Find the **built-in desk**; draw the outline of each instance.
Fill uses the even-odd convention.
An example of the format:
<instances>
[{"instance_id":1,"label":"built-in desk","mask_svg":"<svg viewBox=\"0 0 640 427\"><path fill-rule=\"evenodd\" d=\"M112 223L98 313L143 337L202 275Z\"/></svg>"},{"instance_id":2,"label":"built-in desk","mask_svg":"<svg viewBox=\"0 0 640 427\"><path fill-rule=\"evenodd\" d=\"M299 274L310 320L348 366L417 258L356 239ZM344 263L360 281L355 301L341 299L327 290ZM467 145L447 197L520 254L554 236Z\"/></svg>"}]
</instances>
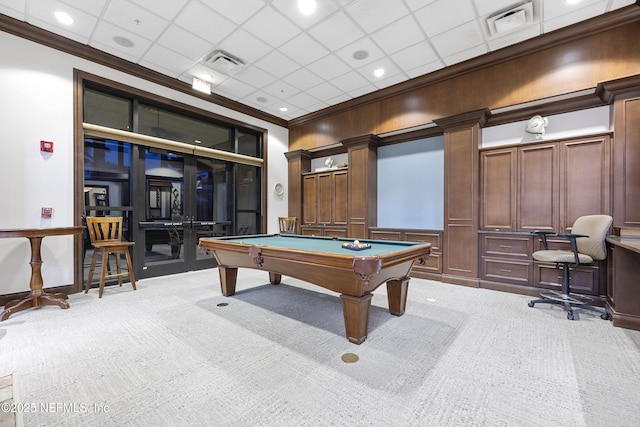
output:
<instances>
[{"instance_id":1,"label":"built-in desk","mask_svg":"<svg viewBox=\"0 0 640 427\"><path fill-rule=\"evenodd\" d=\"M613 325L631 329L640 330L640 238L627 238L616 236L610 236L606 238L608 244L609 258L609 275L606 308L613 320Z\"/></svg>"}]
</instances>

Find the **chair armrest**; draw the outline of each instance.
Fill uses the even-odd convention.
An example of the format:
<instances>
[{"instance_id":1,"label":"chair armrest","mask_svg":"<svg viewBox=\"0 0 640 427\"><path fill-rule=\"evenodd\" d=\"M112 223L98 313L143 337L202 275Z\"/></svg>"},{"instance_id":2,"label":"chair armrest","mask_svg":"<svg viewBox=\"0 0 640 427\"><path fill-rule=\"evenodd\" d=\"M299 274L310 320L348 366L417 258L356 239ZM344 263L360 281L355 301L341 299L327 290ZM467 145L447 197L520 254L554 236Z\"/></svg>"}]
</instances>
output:
<instances>
[{"instance_id":1,"label":"chair armrest","mask_svg":"<svg viewBox=\"0 0 640 427\"><path fill-rule=\"evenodd\" d=\"M545 250L548 250L548 244L546 238L547 235L557 235L557 233L548 231L544 231L534 230L531 234L538 235L541 239Z\"/></svg>"}]
</instances>

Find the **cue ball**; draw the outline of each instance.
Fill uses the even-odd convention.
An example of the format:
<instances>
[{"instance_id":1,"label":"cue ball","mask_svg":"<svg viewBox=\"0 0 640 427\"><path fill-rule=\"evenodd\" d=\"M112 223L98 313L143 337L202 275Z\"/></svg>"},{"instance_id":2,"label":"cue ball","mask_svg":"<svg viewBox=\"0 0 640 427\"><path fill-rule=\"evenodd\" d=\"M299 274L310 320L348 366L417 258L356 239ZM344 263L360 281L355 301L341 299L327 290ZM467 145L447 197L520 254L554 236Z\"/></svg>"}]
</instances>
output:
<instances>
[{"instance_id":1,"label":"cue ball","mask_svg":"<svg viewBox=\"0 0 640 427\"><path fill-rule=\"evenodd\" d=\"M358 245L360 243L359 240L355 240L354 243L356 245Z\"/></svg>"}]
</instances>

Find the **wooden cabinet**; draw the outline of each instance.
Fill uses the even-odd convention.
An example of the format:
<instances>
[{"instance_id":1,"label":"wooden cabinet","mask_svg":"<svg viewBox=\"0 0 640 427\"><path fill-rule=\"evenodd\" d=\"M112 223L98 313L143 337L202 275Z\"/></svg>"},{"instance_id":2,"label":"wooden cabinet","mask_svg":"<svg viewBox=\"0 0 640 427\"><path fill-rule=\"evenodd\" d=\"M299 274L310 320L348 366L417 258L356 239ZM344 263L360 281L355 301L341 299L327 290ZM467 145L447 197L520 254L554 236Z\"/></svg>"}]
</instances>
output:
<instances>
[{"instance_id":1,"label":"wooden cabinet","mask_svg":"<svg viewBox=\"0 0 640 427\"><path fill-rule=\"evenodd\" d=\"M301 233L305 235L328 235L342 237L347 237L347 205L348 173L347 169L336 170L312 173L308 173L303 176L303 216L301 228Z\"/></svg>"},{"instance_id":2,"label":"wooden cabinet","mask_svg":"<svg viewBox=\"0 0 640 427\"><path fill-rule=\"evenodd\" d=\"M532 252L543 249L540 239L530 234L534 230L557 232L568 232L577 217L590 214L611 214L611 142L609 134L563 140L539 142L515 147L506 147L481 151L481 182L480 251L479 259L481 286L496 289L536 294L539 289L561 289L562 274L555 265L536 262L532 260ZM573 291L595 296L604 296L606 289L606 275L601 262L593 266L583 266L571 271L571 287ZM566 240L549 238L550 249L571 249Z\"/></svg>"},{"instance_id":3,"label":"wooden cabinet","mask_svg":"<svg viewBox=\"0 0 640 427\"><path fill-rule=\"evenodd\" d=\"M606 308L613 320L613 325L631 329L640 330L640 286L638 286L638 266L640 266L640 240L636 238L630 239L618 236L611 236L607 238L609 255L608 271L609 281L607 296Z\"/></svg>"},{"instance_id":4,"label":"wooden cabinet","mask_svg":"<svg viewBox=\"0 0 640 427\"><path fill-rule=\"evenodd\" d=\"M551 144L539 144L518 148L518 173L517 226L516 231L532 231L536 230L547 231L559 231L558 220L559 216L558 203L559 179L558 165L559 165L558 146L555 142Z\"/></svg>"},{"instance_id":5,"label":"wooden cabinet","mask_svg":"<svg viewBox=\"0 0 640 427\"><path fill-rule=\"evenodd\" d=\"M348 172L346 168L334 171L318 172L305 174L303 177L303 225L347 225L347 194Z\"/></svg>"},{"instance_id":6,"label":"wooden cabinet","mask_svg":"<svg viewBox=\"0 0 640 427\"><path fill-rule=\"evenodd\" d=\"M480 157L482 178L481 185L482 210L480 214L481 228L486 230L505 231L512 231L516 230L517 166L517 152L515 148L508 148L482 152Z\"/></svg>"},{"instance_id":7,"label":"wooden cabinet","mask_svg":"<svg viewBox=\"0 0 640 427\"><path fill-rule=\"evenodd\" d=\"M612 209L611 194L611 141L609 135L599 135L592 137L571 139L559 141L530 144L523 146L486 150L481 152L481 206L480 229L485 231L528 232L536 230L562 232L567 232L577 217L590 214L611 214Z\"/></svg>"},{"instance_id":8,"label":"wooden cabinet","mask_svg":"<svg viewBox=\"0 0 640 427\"><path fill-rule=\"evenodd\" d=\"M548 289L561 290L562 282L562 270L557 268L555 264L537 262L533 260L533 252L543 249L542 243L538 236L527 233L492 233L480 232L480 259L481 287L499 290L535 295L542 289ZM606 283L606 270L603 266L607 263L599 262L592 266L583 266L570 270L571 291L597 297L604 297L605 287L600 285ZM570 245L567 240L549 237L548 242L550 250L570 250Z\"/></svg>"},{"instance_id":9,"label":"wooden cabinet","mask_svg":"<svg viewBox=\"0 0 640 427\"><path fill-rule=\"evenodd\" d=\"M480 233L480 273L482 279L513 284L528 285L532 282L533 262L532 256L533 250L533 238L528 234L488 234Z\"/></svg>"}]
</instances>

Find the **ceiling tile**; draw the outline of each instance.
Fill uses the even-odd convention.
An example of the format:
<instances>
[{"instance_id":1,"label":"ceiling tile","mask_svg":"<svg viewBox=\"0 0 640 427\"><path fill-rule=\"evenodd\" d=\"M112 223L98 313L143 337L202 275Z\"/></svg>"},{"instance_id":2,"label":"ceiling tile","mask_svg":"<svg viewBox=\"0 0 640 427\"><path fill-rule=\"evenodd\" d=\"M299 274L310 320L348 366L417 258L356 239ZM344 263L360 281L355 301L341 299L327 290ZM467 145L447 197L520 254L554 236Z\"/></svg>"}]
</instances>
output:
<instances>
[{"instance_id":1,"label":"ceiling tile","mask_svg":"<svg viewBox=\"0 0 640 427\"><path fill-rule=\"evenodd\" d=\"M281 53L274 50L262 58L255 62L255 65L265 70L270 70L277 77L283 77L300 68L300 65L295 62Z\"/></svg>"},{"instance_id":2,"label":"ceiling tile","mask_svg":"<svg viewBox=\"0 0 640 427\"><path fill-rule=\"evenodd\" d=\"M553 31L562 27L568 26L578 22L584 20L597 16L605 12L606 3L599 3L591 6L578 9L570 13L565 14L553 19L546 19L543 25L544 33Z\"/></svg>"},{"instance_id":3,"label":"ceiling tile","mask_svg":"<svg viewBox=\"0 0 640 427\"><path fill-rule=\"evenodd\" d=\"M237 80L232 78L226 80L219 85L214 88L216 93L222 92L223 93L229 95L234 99L240 99L246 97L257 90L253 87Z\"/></svg>"},{"instance_id":4,"label":"ceiling tile","mask_svg":"<svg viewBox=\"0 0 640 427\"><path fill-rule=\"evenodd\" d=\"M362 37L365 33L357 26L342 12L338 12L315 26L308 30L308 33L330 50L334 51Z\"/></svg>"},{"instance_id":5,"label":"ceiling tile","mask_svg":"<svg viewBox=\"0 0 640 427\"><path fill-rule=\"evenodd\" d=\"M323 76L324 79L330 80L338 76L346 73L352 69L335 55L334 54L330 54L308 65L306 68L318 75Z\"/></svg>"},{"instance_id":6,"label":"ceiling tile","mask_svg":"<svg viewBox=\"0 0 640 427\"><path fill-rule=\"evenodd\" d=\"M449 66L484 54L488 52L484 45L480 45L450 55L443 58L447 66Z\"/></svg>"},{"instance_id":7,"label":"ceiling tile","mask_svg":"<svg viewBox=\"0 0 640 427\"><path fill-rule=\"evenodd\" d=\"M318 104L319 100L310 95L303 92L301 92L287 98L287 102L291 105L304 109L313 105Z\"/></svg>"},{"instance_id":8,"label":"ceiling tile","mask_svg":"<svg viewBox=\"0 0 640 427\"><path fill-rule=\"evenodd\" d=\"M364 86L353 90L348 92L349 95L353 98L355 98L373 92L377 90L376 86L369 84L368 84Z\"/></svg>"},{"instance_id":9,"label":"ceiling tile","mask_svg":"<svg viewBox=\"0 0 640 427\"><path fill-rule=\"evenodd\" d=\"M476 46L483 42L483 37L475 20L430 38L436 50L441 57L449 56Z\"/></svg>"},{"instance_id":10,"label":"ceiling tile","mask_svg":"<svg viewBox=\"0 0 640 427\"><path fill-rule=\"evenodd\" d=\"M239 59L245 63L250 63L255 61L263 56L272 49L271 47L246 31L240 28L235 31L228 37L218 44L220 47L229 54Z\"/></svg>"},{"instance_id":11,"label":"ceiling tile","mask_svg":"<svg viewBox=\"0 0 640 427\"><path fill-rule=\"evenodd\" d=\"M418 41L423 39L425 35L413 16L407 16L372 34L371 37L387 54L391 54L414 44Z\"/></svg>"},{"instance_id":12,"label":"ceiling tile","mask_svg":"<svg viewBox=\"0 0 640 427\"><path fill-rule=\"evenodd\" d=\"M147 0L130 0L134 3L168 20L173 20L174 18L190 0L173 0L169 1ZM77 2L90 3L94 3L95 0L88 1L86 0L74 0Z\"/></svg>"},{"instance_id":13,"label":"ceiling tile","mask_svg":"<svg viewBox=\"0 0 640 427\"><path fill-rule=\"evenodd\" d=\"M394 61L401 69L406 70L414 69L422 64L430 63L439 60L439 57L428 42L424 41L423 42L417 43L391 55L391 57Z\"/></svg>"},{"instance_id":14,"label":"ceiling tile","mask_svg":"<svg viewBox=\"0 0 640 427\"><path fill-rule=\"evenodd\" d=\"M437 60L430 63L420 65L414 68L404 71L410 78L415 78L444 68L443 61Z\"/></svg>"},{"instance_id":15,"label":"ceiling tile","mask_svg":"<svg viewBox=\"0 0 640 427\"><path fill-rule=\"evenodd\" d=\"M299 34L302 31L288 19L271 7L267 7L262 9L250 19L246 23L243 27L252 34L274 47L277 47Z\"/></svg>"},{"instance_id":16,"label":"ceiling tile","mask_svg":"<svg viewBox=\"0 0 640 427\"><path fill-rule=\"evenodd\" d=\"M357 89L368 86L370 85L369 81L356 71L352 71L331 80L331 84L332 84L344 92L349 93Z\"/></svg>"},{"instance_id":17,"label":"ceiling tile","mask_svg":"<svg viewBox=\"0 0 640 427\"><path fill-rule=\"evenodd\" d=\"M385 57L379 60L369 64L363 66L358 68L357 71L371 83L376 84L383 79L387 79L391 77L401 73L401 70L389 59ZM374 71L381 68L384 69L385 73L382 77L375 77Z\"/></svg>"},{"instance_id":18,"label":"ceiling tile","mask_svg":"<svg viewBox=\"0 0 640 427\"><path fill-rule=\"evenodd\" d=\"M407 4L411 11L416 11L438 0L405 0L406 4Z\"/></svg>"},{"instance_id":19,"label":"ceiling tile","mask_svg":"<svg viewBox=\"0 0 640 427\"><path fill-rule=\"evenodd\" d=\"M165 31L158 40L159 44L189 58L194 62L199 60L214 48L210 43L183 29L177 26L172 26Z\"/></svg>"},{"instance_id":20,"label":"ceiling tile","mask_svg":"<svg viewBox=\"0 0 640 427\"><path fill-rule=\"evenodd\" d=\"M293 59L301 65L306 65L323 57L330 53L330 51L310 37L307 33L302 33L283 45L278 49L284 54Z\"/></svg>"},{"instance_id":21,"label":"ceiling tile","mask_svg":"<svg viewBox=\"0 0 640 427\"><path fill-rule=\"evenodd\" d=\"M336 97L344 93L343 92L331 84L327 82L322 83L309 89L306 92L320 100L328 100Z\"/></svg>"},{"instance_id":22,"label":"ceiling tile","mask_svg":"<svg viewBox=\"0 0 640 427\"><path fill-rule=\"evenodd\" d=\"M53 0L31 0L29 4L27 22L55 33L59 33L82 43L86 43L91 35L94 28L98 21L96 17L83 11L76 9ZM74 18L73 24L69 26L65 26L57 21L54 16L55 11L64 11Z\"/></svg>"},{"instance_id":23,"label":"ceiling tile","mask_svg":"<svg viewBox=\"0 0 640 427\"><path fill-rule=\"evenodd\" d=\"M193 33L215 45L220 43L223 39L227 37L236 29L236 25L229 20L196 1L192 1L180 14L175 21L177 25Z\"/></svg>"},{"instance_id":24,"label":"ceiling tile","mask_svg":"<svg viewBox=\"0 0 640 427\"><path fill-rule=\"evenodd\" d=\"M109 46L110 51L121 52L126 55L138 59L144 54L151 45L151 41L125 30L103 20L96 29L92 39L91 45L93 46L95 41L99 44ZM114 37L119 37L117 36L126 38L134 43L134 46L127 48L120 45L114 41Z\"/></svg>"},{"instance_id":25,"label":"ceiling tile","mask_svg":"<svg viewBox=\"0 0 640 427\"><path fill-rule=\"evenodd\" d=\"M573 13L581 9L594 4L601 4L604 8L608 2L608 0L583 0L579 3L571 5L564 2L566 1L550 0L543 0L544 2L543 6L544 16L544 20L546 21L568 13Z\"/></svg>"},{"instance_id":26,"label":"ceiling tile","mask_svg":"<svg viewBox=\"0 0 640 427\"><path fill-rule=\"evenodd\" d=\"M429 5L424 8L417 11L415 15L420 25L428 36L433 36L444 32L476 18L471 0L448 0L444 1L438 1Z\"/></svg>"},{"instance_id":27,"label":"ceiling tile","mask_svg":"<svg viewBox=\"0 0 640 427\"><path fill-rule=\"evenodd\" d=\"M149 63L161 66L166 69L172 71L174 77L182 74L183 70L187 69L193 66L194 62L193 60L187 57L166 48L158 44L154 44L145 54L140 63Z\"/></svg>"},{"instance_id":28,"label":"ceiling tile","mask_svg":"<svg viewBox=\"0 0 640 427\"><path fill-rule=\"evenodd\" d=\"M305 68L301 68L283 78L288 83L297 88L304 91L308 89L321 83L322 79L315 74Z\"/></svg>"},{"instance_id":29,"label":"ceiling tile","mask_svg":"<svg viewBox=\"0 0 640 427\"><path fill-rule=\"evenodd\" d=\"M409 11L402 0L359 0L346 7L346 11L354 20L361 27L368 33L373 32L407 15Z\"/></svg>"},{"instance_id":30,"label":"ceiling tile","mask_svg":"<svg viewBox=\"0 0 640 427\"><path fill-rule=\"evenodd\" d=\"M132 3L121 1L119 2L112 2L108 8L104 16L104 20L133 33L151 40L158 38L168 25L168 21Z\"/></svg>"},{"instance_id":31,"label":"ceiling tile","mask_svg":"<svg viewBox=\"0 0 640 427\"><path fill-rule=\"evenodd\" d=\"M317 23L336 11L338 8L332 1L321 1L317 3L316 11L312 14L307 16L301 13L297 5L297 0L273 0L272 5L284 15L301 28L306 29Z\"/></svg>"},{"instance_id":32,"label":"ceiling tile","mask_svg":"<svg viewBox=\"0 0 640 427\"><path fill-rule=\"evenodd\" d=\"M367 64L378 60L384 56L383 51L374 43L372 39L368 37L365 37L337 51L335 54L347 64L354 68L357 68ZM358 59L354 58L354 52L364 51L368 53L367 57L363 59Z\"/></svg>"},{"instance_id":33,"label":"ceiling tile","mask_svg":"<svg viewBox=\"0 0 640 427\"><path fill-rule=\"evenodd\" d=\"M382 89L402 82L406 80L407 80L407 76L403 73L398 73L394 75L387 78L382 79L375 82L374 83L377 89Z\"/></svg>"},{"instance_id":34,"label":"ceiling tile","mask_svg":"<svg viewBox=\"0 0 640 427\"><path fill-rule=\"evenodd\" d=\"M267 5L265 0L241 0L241 2L237 0L232 1L228 0L202 0L208 7L237 24L241 24L245 22L259 10Z\"/></svg>"},{"instance_id":35,"label":"ceiling tile","mask_svg":"<svg viewBox=\"0 0 640 427\"><path fill-rule=\"evenodd\" d=\"M288 97L298 93L300 91L294 87L283 81L277 81L269 85L262 87L263 91L270 94L273 97L280 99L284 99Z\"/></svg>"},{"instance_id":36,"label":"ceiling tile","mask_svg":"<svg viewBox=\"0 0 640 427\"><path fill-rule=\"evenodd\" d=\"M63 0L60 2L77 9L83 11L97 17L101 15L107 3L107 0L93 0L89 1L85 0ZM32 5L33 1L29 4Z\"/></svg>"},{"instance_id":37,"label":"ceiling tile","mask_svg":"<svg viewBox=\"0 0 640 427\"><path fill-rule=\"evenodd\" d=\"M234 74L234 78L252 86L258 88L265 86L274 82L277 79L274 76L253 65L249 65L242 68L236 73Z\"/></svg>"}]
</instances>

